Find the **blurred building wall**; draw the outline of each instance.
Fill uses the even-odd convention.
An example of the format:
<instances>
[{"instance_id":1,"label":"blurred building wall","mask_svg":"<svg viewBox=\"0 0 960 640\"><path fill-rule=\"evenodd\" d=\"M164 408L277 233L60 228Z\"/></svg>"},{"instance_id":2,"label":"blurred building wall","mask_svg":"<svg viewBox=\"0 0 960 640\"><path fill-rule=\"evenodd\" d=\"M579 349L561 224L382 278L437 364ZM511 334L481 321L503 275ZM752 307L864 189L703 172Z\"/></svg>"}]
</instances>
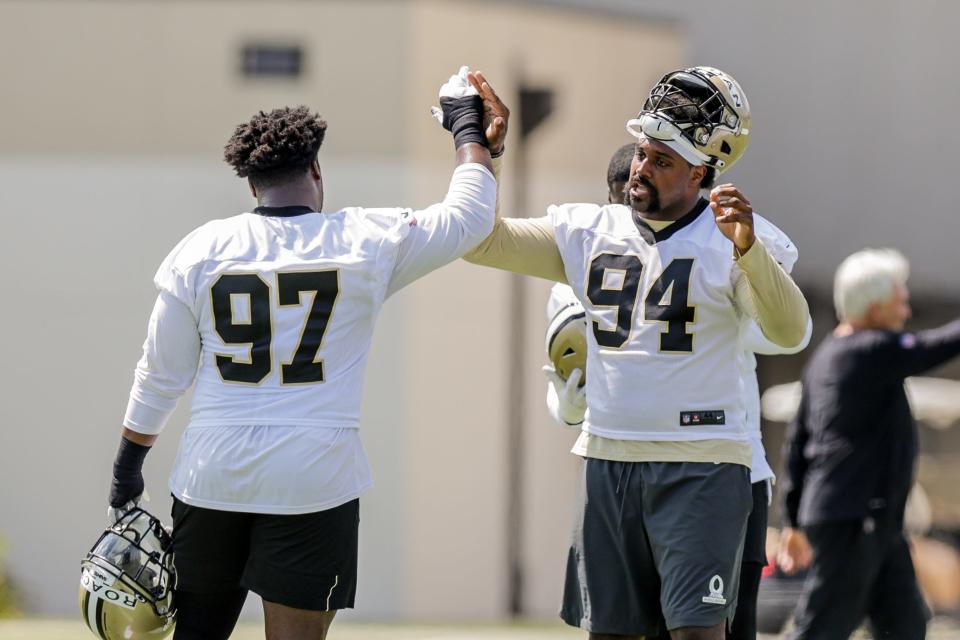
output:
<instances>
[{"instance_id":1,"label":"blurred building wall","mask_svg":"<svg viewBox=\"0 0 960 640\"><path fill-rule=\"evenodd\" d=\"M74 614L78 561L104 524L109 475L126 398L153 299L152 274L164 255L184 233L212 218L229 216L254 206L245 187L219 159L233 127L261 108L304 103L321 112L331 124L320 156L329 211L347 205L423 207L442 198L453 164L451 139L427 116L439 85L464 62L483 69L509 103L521 83L555 90L556 112L530 140L529 212L509 211L514 199L510 145L504 172L504 214L540 215L548 202L603 200L609 154L627 139L623 126L660 72L685 60L683 40L672 21L617 18L510 5L420 1L398 2L118 2L104 1L0 1L0 196L5 225L0 289L7 298L0 326L8 338L0 441L0 530L9 543L9 565L33 613ZM362 501L359 618L491 619L507 612L506 525L506 346L511 332L524 335L526 456L523 462L525 612L551 618L558 608L577 461L568 452L575 435L550 424L543 406L543 312L548 283L529 282L525 326L511 326L507 304L508 276L459 262L425 278L386 303L367 371L362 430L377 485ZM250 79L239 74L240 49L250 43L302 46L304 72L296 79ZM187 413L184 401L145 464L151 510L168 518L166 478ZM633 59L630 86L625 89L621 60Z\"/></svg>"}]
</instances>

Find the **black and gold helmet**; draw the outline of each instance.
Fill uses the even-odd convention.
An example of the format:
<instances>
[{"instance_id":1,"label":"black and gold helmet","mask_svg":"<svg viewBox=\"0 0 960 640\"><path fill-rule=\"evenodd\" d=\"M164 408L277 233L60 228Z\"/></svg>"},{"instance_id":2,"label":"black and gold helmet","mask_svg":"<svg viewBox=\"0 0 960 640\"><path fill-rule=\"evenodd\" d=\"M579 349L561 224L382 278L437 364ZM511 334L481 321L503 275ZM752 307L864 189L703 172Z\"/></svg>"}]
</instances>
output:
<instances>
[{"instance_id":1,"label":"black and gold helmet","mask_svg":"<svg viewBox=\"0 0 960 640\"><path fill-rule=\"evenodd\" d=\"M749 138L751 122L750 108L743 90L733 77L716 68L700 66L673 71L667 74L654 86L637 118L627 121L627 130L635 136L655 139L664 142L692 164L714 167L719 174L731 167L745 152Z\"/></svg>"},{"instance_id":2,"label":"black and gold helmet","mask_svg":"<svg viewBox=\"0 0 960 640\"><path fill-rule=\"evenodd\" d=\"M81 563L79 602L83 618L94 635L103 640L161 640L172 632L175 622L175 609L173 603L173 592L176 582L176 574L173 563L172 539L159 520L141 508L136 507L126 513L101 535Z\"/></svg>"},{"instance_id":3,"label":"black and gold helmet","mask_svg":"<svg viewBox=\"0 0 960 640\"><path fill-rule=\"evenodd\" d=\"M551 320L546 333L546 351L549 359L559 376L566 381L574 369L581 369L582 375L579 385L584 386L586 378L587 341L586 337L587 323L584 310L579 302L573 302L560 309Z\"/></svg>"}]
</instances>

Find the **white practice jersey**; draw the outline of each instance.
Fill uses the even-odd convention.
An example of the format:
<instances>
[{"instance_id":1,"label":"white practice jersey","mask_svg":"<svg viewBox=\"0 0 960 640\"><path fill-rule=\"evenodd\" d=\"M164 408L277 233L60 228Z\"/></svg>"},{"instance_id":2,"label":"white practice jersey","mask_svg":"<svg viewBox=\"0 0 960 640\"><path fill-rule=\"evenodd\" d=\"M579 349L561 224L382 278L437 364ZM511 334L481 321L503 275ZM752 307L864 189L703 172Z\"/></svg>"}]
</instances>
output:
<instances>
[{"instance_id":1,"label":"white practice jersey","mask_svg":"<svg viewBox=\"0 0 960 640\"><path fill-rule=\"evenodd\" d=\"M552 286L546 307L547 323L552 322L559 312L567 307L572 306L582 310L582 304L568 284L557 283Z\"/></svg>"},{"instance_id":2,"label":"white practice jersey","mask_svg":"<svg viewBox=\"0 0 960 640\"><path fill-rule=\"evenodd\" d=\"M196 376L190 420L171 477L171 490L187 503L221 509L273 513L294 513L328 508L354 498L370 484L370 475L358 436L362 383L376 317L386 297L424 274L463 255L491 231L496 190L492 175L478 164L458 166L445 201L423 211L349 208L333 213L291 212L298 215L263 215L248 213L207 223L184 238L162 263L154 280L161 293L132 391L124 426L145 433L158 433L177 398ZM172 361L171 352L187 352L190 346L178 347L175 325L184 333L188 319L192 321L192 332L199 336L192 367Z\"/></svg>"},{"instance_id":3,"label":"white practice jersey","mask_svg":"<svg viewBox=\"0 0 960 640\"><path fill-rule=\"evenodd\" d=\"M741 379L743 354L739 331L747 314L735 305L735 285L743 275L733 259L733 243L721 234L705 201L698 210L656 233L642 222L635 222L630 209L622 205L568 204L549 208L568 281L585 309L592 330L588 330L587 387L588 408L583 427L590 434L621 440L671 441L717 439L748 441L746 410ZM782 262L779 243L774 242L765 220L755 214L756 235L775 259Z\"/></svg>"}]
</instances>

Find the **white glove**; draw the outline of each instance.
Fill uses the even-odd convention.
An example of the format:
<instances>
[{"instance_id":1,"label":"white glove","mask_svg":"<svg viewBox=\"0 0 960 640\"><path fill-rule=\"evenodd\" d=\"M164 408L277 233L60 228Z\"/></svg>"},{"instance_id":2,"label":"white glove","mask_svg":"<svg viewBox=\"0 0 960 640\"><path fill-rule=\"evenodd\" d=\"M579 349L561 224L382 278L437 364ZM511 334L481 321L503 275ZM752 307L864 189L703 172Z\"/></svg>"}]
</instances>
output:
<instances>
[{"instance_id":1,"label":"white glove","mask_svg":"<svg viewBox=\"0 0 960 640\"><path fill-rule=\"evenodd\" d=\"M585 387L580 387L579 383L582 377L582 370L574 369L566 382L561 378L552 365L546 365L542 369L549 381L547 397L547 403L551 416L559 423L565 426L577 428L583 422L587 404Z\"/></svg>"},{"instance_id":2,"label":"white glove","mask_svg":"<svg viewBox=\"0 0 960 640\"><path fill-rule=\"evenodd\" d=\"M144 489L144 493L130 501L120 507L116 507L108 506L107 511L107 526L112 527L129 511L139 506L141 501L149 502L149 495Z\"/></svg>"},{"instance_id":3,"label":"white glove","mask_svg":"<svg viewBox=\"0 0 960 640\"><path fill-rule=\"evenodd\" d=\"M456 99L466 97L472 95L479 95L476 89L472 86L467 78L467 74L469 71L469 66L462 66L457 74L451 76L447 82L440 87L439 93L438 97ZM431 115L440 123L443 124L443 112L441 108L436 106L431 106Z\"/></svg>"}]
</instances>

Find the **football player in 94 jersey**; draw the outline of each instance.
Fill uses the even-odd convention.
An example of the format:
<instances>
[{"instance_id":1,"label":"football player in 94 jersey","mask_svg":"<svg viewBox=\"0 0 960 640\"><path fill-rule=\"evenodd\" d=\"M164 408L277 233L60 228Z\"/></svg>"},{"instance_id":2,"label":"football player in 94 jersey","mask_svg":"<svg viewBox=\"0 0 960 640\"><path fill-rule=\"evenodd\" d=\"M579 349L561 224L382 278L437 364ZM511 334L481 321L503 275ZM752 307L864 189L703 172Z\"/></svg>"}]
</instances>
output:
<instances>
[{"instance_id":1,"label":"football player in 94 jersey","mask_svg":"<svg viewBox=\"0 0 960 640\"><path fill-rule=\"evenodd\" d=\"M112 508L121 511L136 503L143 491L142 461L180 396L196 378L190 421L184 432L169 483L173 498L173 545L178 578L174 599L178 612L175 640L212 640L229 637L249 589L262 596L268 639L323 639L337 609L353 607L357 564L358 497L371 486L370 470L358 434L361 385L375 321L384 299L427 273L463 255L492 230L496 189L485 139L505 124L496 120L483 132L483 105L464 68L440 88L443 125L454 134L457 163L444 201L422 210L349 208L323 214L323 188L317 155L328 125L305 107L260 112L238 127L226 145L225 159L248 184L258 206L248 213L207 223L186 236L163 261L154 279L159 291L129 401L109 499Z\"/></svg>"},{"instance_id":2,"label":"football player in 94 jersey","mask_svg":"<svg viewBox=\"0 0 960 640\"><path fill-rule=\"evenodd\" d=\"M766 535L768 507L772 493L773 472L766 458L760 427L760 397L756 371L756 353L767 355L797 353L808 345L812 331L812 323L809 317L805 337L798 346L790 348L777 346L765 338L755 322L745 318L740 330L744 348L741 353L740 372L752 453L751 475L753 506L749 517L742 555L737 605L727 640L755 640L757 636L756 607L762 570L766 563ZM552 287L547 306L547 318L550 323L547 335L548 355L553 362L564 357L558 346L569 351L570 363L565 366L546 365L543 369L548 378L547 403L549 414L559 424L580 429L586 409L586 393L581 381L582 371L571 367L578 363L582 368L586 360L584 323L577 324L577 319L584 316L584 309L568 285L557 283ZM634 149L633 143L618 149L610 160L607 173L608 203L622 203ZM791 272L798 255L795 246L783 232L770 223L757 217L757 234L773 247L780 263L787 272ZM575 339L567 336L568 327L580 333ZM657 640L669 640L669 633L664 629Z\"/></svg>"},{"instance_id":3,"label":"football player in 94 jersey","mask_svg":"<svg viewBox=\"0 0 960 640\"><path fill-rule=\"evenodd\" d=\"M585 458L561 616L569 624L588 630L592 639L654 636L661 631L661 613L672 638L721 639L734 613L744 532L751 507L751 451L740 375L741 325L748 318L755 321L768 341L785 348L801 344L809 319L806 301L763 236L750 203L734 184L713 187L707 201L699 193L743 154L749 133L750 112L743 90L729 74L706 66L667 73L652 89L638 117L626 123L637 140L624 205L568 204L550 207L545 218L497 218L492 235L466 256L471 262L568 283L583 306L587 321L586 410L581 435L572 451ZM487 118L506 118L507 110L480 73L472 79L485 102ZM492 150L502 147L501 137L487 140Z\"/></svg>"}]
</instances>

